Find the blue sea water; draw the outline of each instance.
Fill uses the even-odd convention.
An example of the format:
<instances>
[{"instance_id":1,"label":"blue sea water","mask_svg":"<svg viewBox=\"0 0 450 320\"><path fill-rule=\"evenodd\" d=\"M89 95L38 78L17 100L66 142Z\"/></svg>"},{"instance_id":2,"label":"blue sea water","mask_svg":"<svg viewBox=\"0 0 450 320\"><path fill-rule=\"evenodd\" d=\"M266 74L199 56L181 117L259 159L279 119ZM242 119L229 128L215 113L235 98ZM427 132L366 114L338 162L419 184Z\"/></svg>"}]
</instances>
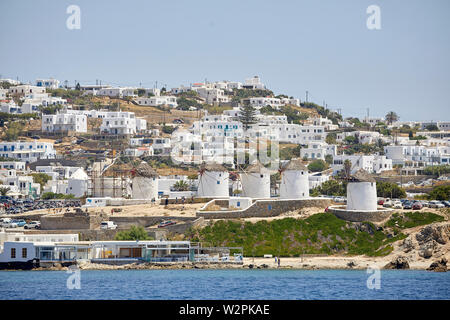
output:
<instances>
[{"instance_id":1,"label":"blue sea water","mask_svg":"<svg viewBox=\"0 0 450 320\"><path fill-rule=\"evenodd\" d=\"M80 271L80 289L68 289L66 283L71 274L64 271L0 271L0 299L62 299L66 300L79 299L218 299L330 299L450 299L450 272L444 273L410 270L381 270L381 278L380 289L368 289L366 283L369 276L364 270L190 270L128 270L102 271L88 270Z\"/></svg>"}]
</instances>

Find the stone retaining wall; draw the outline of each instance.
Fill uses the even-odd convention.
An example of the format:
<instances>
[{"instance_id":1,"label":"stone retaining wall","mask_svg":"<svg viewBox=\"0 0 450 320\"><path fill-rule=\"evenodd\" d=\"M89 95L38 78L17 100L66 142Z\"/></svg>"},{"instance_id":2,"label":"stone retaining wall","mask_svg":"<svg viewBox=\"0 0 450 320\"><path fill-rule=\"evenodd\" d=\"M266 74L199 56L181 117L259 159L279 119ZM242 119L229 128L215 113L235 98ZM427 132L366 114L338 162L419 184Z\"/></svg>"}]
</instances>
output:
<instances>
[{"instance_id":1,"label":"stone retaining wall","mask_svg":"<svg viewBox=\"0 0 450 320\"><path fill-rule=\"evenodd\" d=\"M148 227L158 224L165 220L175 220L182 221L191 222L197 219L197 217L186 217L178 216L174 217L166 216L126 216L122 217L118 216L110 216L109 220L117 224L120 229L128 228L133 225Z\"/></svg>"},{"instance_id":2,"label":"stone retaining wall","mask_svg":"<svg viewBox=\"0 0 450 320\"><path fill-rule=\"evenodd\" d=\"M40 217L41 225L41 230L63 230L94 229L99 228L101 221L106 220L104 216L100 215L91 215L73 214L71 215L65 214L63 215L46 215Z\"/></svg>"},{"instance_id":3,"label":"stone retaining wall","mask_svg":"<svg viewBox=\"0 0 450 320\"><path fill-rule=\"evenodd\" d=\"M199 211L195 214L200 217L204 217L206 219L226 219L239 218L262 217L270 217L277 216L285 212L308 207L315 207L326 208L333 202L329 199L317 198L310 198L308 199L293 199L255 200L251 206L243 210L223 211ZM222 199L217 201L223 201Z\"/></svg>"},{"instance_id":4,"label":"stone retaining wall","mask_svg":"<svg viewBox=\"0 0 450 320\"><path fill-rule=\"evenodd\" d=\"M343 207L329 207L329 211L339 218L343 220L354 222L381 222L387 219L391 216L393 210L388 209L384 209L375 211L355 211L357 210L348 211Z\"/></svg>"}]
</instances>

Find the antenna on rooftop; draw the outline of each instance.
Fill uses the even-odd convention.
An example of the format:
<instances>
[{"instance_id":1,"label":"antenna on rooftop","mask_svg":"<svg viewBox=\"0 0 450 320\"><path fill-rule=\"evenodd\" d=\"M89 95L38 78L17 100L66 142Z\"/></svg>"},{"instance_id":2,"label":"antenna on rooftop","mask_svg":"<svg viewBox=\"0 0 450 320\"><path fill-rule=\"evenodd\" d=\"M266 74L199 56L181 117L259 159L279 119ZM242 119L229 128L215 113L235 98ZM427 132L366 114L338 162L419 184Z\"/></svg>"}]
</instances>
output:
<instances>
[{"instance_id":1,"label":"antenna on rooftop","mask_svg":"<svg viewBox=\"0 0 450 320\"><path fill-rule=\"evenodd\" d=\"M308 102L308 94L309 94L308 90L306 90L306 102Z\"/></svg>"}]
</instances>

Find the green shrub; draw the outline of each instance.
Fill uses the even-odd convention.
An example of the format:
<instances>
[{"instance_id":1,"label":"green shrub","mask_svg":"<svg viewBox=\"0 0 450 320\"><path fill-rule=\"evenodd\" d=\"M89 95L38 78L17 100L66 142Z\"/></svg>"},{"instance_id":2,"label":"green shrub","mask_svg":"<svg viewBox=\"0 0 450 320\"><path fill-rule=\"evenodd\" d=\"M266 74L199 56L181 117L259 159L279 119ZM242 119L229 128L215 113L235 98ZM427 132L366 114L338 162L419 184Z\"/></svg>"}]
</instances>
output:
<instances>
[{"instance_id":1,"label":"green shrub","mask_svg":"<svg viewBox=\"0 0 450 320\"><path fill-rule=\"evenodd\" d=\"M117 240L125 240L123 241L130 240L152 240L152 238L150 237L142 226L136 226L132 225L130 229L117 232L114 239Z\"/></svg>"}]
</instances>

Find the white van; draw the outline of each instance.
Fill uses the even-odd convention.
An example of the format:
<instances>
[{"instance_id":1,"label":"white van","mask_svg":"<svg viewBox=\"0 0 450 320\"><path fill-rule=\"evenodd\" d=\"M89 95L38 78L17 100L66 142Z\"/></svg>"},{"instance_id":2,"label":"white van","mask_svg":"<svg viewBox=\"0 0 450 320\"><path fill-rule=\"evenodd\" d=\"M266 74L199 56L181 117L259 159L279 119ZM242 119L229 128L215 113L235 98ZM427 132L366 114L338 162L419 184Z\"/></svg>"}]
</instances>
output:
<instances>
[{"instance_id":1,"label":"white van","mask_svg":"<svg viewBox=\"0 0 450 320\"><path fill-rule=\"evenodd\" d=\"M117 225L112 221L102 221L100 227L102 229L113 229L111 230L117 229Z\"/></svg>"}]
</instances>

